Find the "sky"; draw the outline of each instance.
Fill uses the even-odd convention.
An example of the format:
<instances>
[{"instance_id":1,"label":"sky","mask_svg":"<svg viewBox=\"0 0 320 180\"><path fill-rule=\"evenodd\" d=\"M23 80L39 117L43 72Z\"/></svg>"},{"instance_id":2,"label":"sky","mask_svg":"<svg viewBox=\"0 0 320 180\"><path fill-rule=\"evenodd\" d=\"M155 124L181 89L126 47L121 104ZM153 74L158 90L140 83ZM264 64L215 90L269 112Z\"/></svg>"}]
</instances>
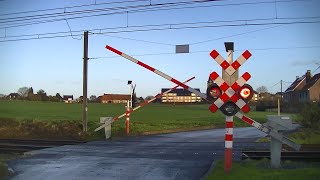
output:
<instances>
[{"instance_id":1,"label":"sky","mask_svg":"<svg viewBox=\"0 0 320 180\"><path fill-rule=\"evenodd\" d=\"M214 1L175 6L174 9L160 10L160 4L171 5L178 2L192 2L185 0L144 0L134 1L126 0L124 4L116 0L70 0L66 1L58 0L53 1L29 0L22 1L16 0L0 0L0 94L7 94L18 91L20 87L32 87L36 93L41 88L49 95L54 95L58 93L78 97L82 95L83 61L83 31L89 30L88 95L98 96L107 93L126 94L131 90L126 81L132 80L136 87L137 96L142 97L157 95L164 88L174 87L175 84L105 49L107 44L181 81L185 81L191 77L196 77L187 84L194 88L199 88L202 92L206 92L206 84L210 73L214 71L221 75L221 68L208 54L215 48L223 57L228 58L223 42L234 42L234 59L238 58L246 49L253 53L251 58L240 67L240 75L248 71L252 76L248 83L255 89L261 86L266 86L270 92L274 93L280 91L280 80L283 80L283 92L297 76L303 76L307 70L311 70L312 74L320 73L320 53L320 10L320 1L314 0L264 0L252 1L246 0L240 1L230 0ZM175 45L190 44L190 53L180 54L175 54ZM97 15L83 18L73 18L78 15L66 16L70 12L82 12L86 10L102 10L96 13L85 13L78 16ZM56 32L65 32L66 37L44 38L54 36ZM52 14L48 19L35 19L45 14ZM22 23L31 23L31 25L16 26ZM148 12L141 8L154 8ZM29 21L21 21L21 18L29 18ZM35 21L51 21L36 24ZM36 38L30 41L20 39ZM37 12L21 13L26 11L35 11ZM63 16L54 17L58 13ZM55 10L38 11L45 9Z\"/></svg>"}]
</instances>

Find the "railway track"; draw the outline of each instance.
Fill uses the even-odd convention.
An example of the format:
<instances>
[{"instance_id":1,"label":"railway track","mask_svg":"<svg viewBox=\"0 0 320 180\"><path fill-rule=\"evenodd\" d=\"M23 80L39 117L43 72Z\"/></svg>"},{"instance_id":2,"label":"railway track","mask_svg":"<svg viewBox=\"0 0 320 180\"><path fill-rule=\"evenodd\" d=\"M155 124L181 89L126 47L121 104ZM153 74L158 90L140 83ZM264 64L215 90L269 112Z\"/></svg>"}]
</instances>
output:
<instances>
[{"instance_id":1,"label":"railway track","mask_svg":"<svg viewBox=\"0 0 320 180\"><path fill-rule=\"evenodd\" d=\"M288 146L283 146L281 154L281 159L284 160L303 160L320 162L320 145L318 144L305 144L301 146L301 150L299 151L291 151L291 150ZM261 149L259 150L247 149L249 150L243 150L242 153L242 159L257 159L270 158L270 150Z\"/></svg>"},{"instance_id":2,"label":"railway track","mask_svg":"<svg viewBox=\"0 0 320 180\"><path fill-rule=\"evenodd\" d=\"M0 139L0 153L21 153L33 150L36 150L41 149L54 147L66 145L73 145L83 143L86 141L63 140L50 140L30 139Z\"/></svg>"},{"instance_id":3,"label":"railway track","mask_svg":"<svg viewBox=\"0 0 320 180\"><path fill-rule=\"evenodd\" d=\"M300 151L296 152L290 151L286 151L288 152L281 152L281 159L284 160L305 160L316 161L320 162L320 151ZM243 151L242 154L242 159L257 159L270 158L270 151Z\"/></svg>"}]
</instances>

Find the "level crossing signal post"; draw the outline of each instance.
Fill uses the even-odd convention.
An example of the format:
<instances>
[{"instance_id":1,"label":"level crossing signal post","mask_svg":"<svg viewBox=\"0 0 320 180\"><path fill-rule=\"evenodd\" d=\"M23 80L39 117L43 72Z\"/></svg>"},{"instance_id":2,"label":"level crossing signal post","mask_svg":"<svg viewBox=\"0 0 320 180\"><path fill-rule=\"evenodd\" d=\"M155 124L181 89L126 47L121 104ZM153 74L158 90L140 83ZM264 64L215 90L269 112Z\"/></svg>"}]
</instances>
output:
<instances>
[{"instance_id":1,"label":"level crossing signal post","mask_svg":"<svg viewBox=\"0 0 320 180\"><path fill-rule=\"evenodd\" d=\"M125 114L126 118L125 125L126 126L125 131L126 135L129 135L130 131L130 112L132 112L132 109L135 108L136 99L135 94L135 89L136 85L133 86L132 81L130 80L128 80L128 85L130 85L130 93L129 91L130 96L130 100L127 100L127 106L125 107L126 109L126 116Z\"/></svg>"},{"instance_id":2,"label":"level crossing signal post","mask_svg":"<svg viewBox=\"0 0 320 180\"><path fill-rule=\"evenodd\" d=\"M209 108L211 112L216 112L219 108L226 116L226 139L225 143L227 148L232 149L233 131L233 116L237 117L244 122L269 135L276 140L289 146L298 151L300 149L300 145L295 143L269 126L258 122L241 113L240 111L247 113L250 111L250 107L247 103L253 97L253 90L251 86L245 83L252 77L248 72L243 73L241 77L234 75L238 70L241 65L251 57L251 53L247 50L233 62L228 62L233 56L230 48L226 48L230 58L226 61L215 49L209 54L222 68L224 72L228 74L229 76L221 78L215 71L210 74L210 78L214 83L216 85L208 86L206 95L200 92L180 81L146 64L141 61L122 52L106 44L106 49L150 71L168 80L197 95L207 101L212 103ZM225 164L225 172L230 172L232 165L232 154ZM96 129L96 131L105 126L105 124ZM229 149L227 154L230 154Z\"/></svg>"},{"instance_id":3,"label":"level crossing signal post","mask_svg":"<svg viewBox=\"0 0 320 180\"><path fill-rule=\"evenodd\" d=\"M207 96L213 103L209 108L211 112L216 112L219 108L225 116L225 151L224 155L225 159L225 163L224 168L227 173L231 171L232 167L232 163L233 135L233 117L241 108L245 113L249 112L250 108L246 103L251 99L253 94L253 90L251 86L247 84L245 84L249 79L251 77L249 73L245 73L239 78L239 68L251 55L249 51L247 51L234 62L233 61L234 42L225 42L225 48L228 55L228 59L224 60L220 54L214 49L209 55L222 67L222 78L215 72L210 73L210 79L215 83L213 83L207 87Z\"/></svg>"}]
</instances>

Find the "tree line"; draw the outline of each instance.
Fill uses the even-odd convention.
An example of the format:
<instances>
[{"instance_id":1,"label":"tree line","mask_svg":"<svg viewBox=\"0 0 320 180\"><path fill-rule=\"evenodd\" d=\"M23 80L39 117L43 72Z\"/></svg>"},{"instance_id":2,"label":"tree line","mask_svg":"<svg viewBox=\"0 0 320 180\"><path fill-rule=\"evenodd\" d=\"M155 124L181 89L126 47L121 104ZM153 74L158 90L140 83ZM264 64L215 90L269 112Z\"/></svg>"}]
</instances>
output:
<instances>
[{"instance_id":1,"label":"tree line","mask_svg":"<svg viewBox=\"0 0 320 180\"><path fill-rule=\"evenodd\" d=\"M59 102L63 101L63 100L62 96L58 93L57 92L55 96L49 95L49 97L45 91L46 90L41 89L34 93L34 91L32 87L28 88L29 87L22 87L18 89L17 94L19 95L17 99L23 100L36 101L48 101Z\"/></svg>"}]
</instances>

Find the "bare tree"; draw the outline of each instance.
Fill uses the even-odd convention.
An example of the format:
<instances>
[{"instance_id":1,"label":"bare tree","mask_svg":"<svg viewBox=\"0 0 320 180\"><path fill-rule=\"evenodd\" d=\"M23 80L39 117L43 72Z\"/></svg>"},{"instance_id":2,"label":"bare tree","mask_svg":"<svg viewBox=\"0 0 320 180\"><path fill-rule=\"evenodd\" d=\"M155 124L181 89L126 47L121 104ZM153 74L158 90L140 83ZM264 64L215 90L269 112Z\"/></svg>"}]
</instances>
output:
<instances>
[{"instance_id":1,"label":"bare tree","mask_svg":"<svg viewBox=\"0 0 320 180\"><path fill-rule=\"evenodd\" d=\"M47 93L42 89L41 89L36 93L42 95Z\"/></svg>"},{"instance_id":2,"label":"bare tree","mask_svg":"<svg viewBox=\"0 0 320 180\"><path fill-rule=\"evenodd\" d=\"M151 99L155 97L153 96L147 96L145 99L146 101Z\"/></svg>"},{"instance_id":3,"label":"bare tree","mask_svg":"<svg viewBox=\"0 0 320 180\"><path fill-rule=\"evenodd\" d=\"M20 96L24 98L28 96L29 88L27 87L23 87L19 88L17 92Z\"/></svg>"},{"instance_id":4,"label":"bare tree","mask_svg":"<svg viewBox=\"0 0 320 180\"><path fill-rule=\"evenodd\" d=\"M91 102L96 102L97 100L97 99L96 95L91 95L89 99Z\"/></svg>"},{"instance_id":5,"label":"bare tree","mask_svg":"<svg viewBox=\"0 0 320 180\"><path fill-rule=\"evenodd\" d=\"M268 90L266 86L261 86L259 87L255 90L259 93L263 93L268 92Z\"/></svg>"}]
</instances>

